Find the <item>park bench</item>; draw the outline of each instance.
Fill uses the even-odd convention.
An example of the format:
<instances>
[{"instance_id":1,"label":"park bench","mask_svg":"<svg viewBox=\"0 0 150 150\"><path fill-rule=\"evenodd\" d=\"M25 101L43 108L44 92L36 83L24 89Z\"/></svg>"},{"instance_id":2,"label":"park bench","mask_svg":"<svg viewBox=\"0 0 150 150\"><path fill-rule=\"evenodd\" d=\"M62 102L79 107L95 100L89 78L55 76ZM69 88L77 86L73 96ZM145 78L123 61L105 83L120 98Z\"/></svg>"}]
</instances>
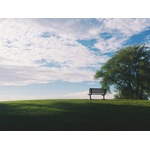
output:
<instances>
[{"instance_id":1,"label":"park bench","mask_svg":"<svg viewBox=\"0 0 150 150\"><path fill-rule=\"evenodd\" d=\"M104 100L105 98L105 97L107 90L106 89L96 88L89 88L89 94L88 94L90 97L90 101L91 99L91 95L102 95Z\"/></svg>"}]
</instances>

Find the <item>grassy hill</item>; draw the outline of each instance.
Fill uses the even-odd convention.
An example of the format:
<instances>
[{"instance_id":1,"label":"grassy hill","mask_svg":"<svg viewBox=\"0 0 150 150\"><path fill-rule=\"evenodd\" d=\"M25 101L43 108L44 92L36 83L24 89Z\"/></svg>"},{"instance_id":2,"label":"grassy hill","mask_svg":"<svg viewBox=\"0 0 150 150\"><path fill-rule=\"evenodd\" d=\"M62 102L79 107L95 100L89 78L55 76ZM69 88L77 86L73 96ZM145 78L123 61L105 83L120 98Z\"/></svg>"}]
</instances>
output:
<instances>
[{"instance_id":1,"label":"grassy hill","mask_svg":"<svg viewBox=\"0 0 150 150\"><path fill-rule=\"evenodd\" d=\"M128 100L91 100L93 101L87 100L72 100L66 99L68 100L42 100L18 101L4 102L0 102L0 130L3 131L62 131L150 131L150 101Z\"/></svg>"}]
</instances>

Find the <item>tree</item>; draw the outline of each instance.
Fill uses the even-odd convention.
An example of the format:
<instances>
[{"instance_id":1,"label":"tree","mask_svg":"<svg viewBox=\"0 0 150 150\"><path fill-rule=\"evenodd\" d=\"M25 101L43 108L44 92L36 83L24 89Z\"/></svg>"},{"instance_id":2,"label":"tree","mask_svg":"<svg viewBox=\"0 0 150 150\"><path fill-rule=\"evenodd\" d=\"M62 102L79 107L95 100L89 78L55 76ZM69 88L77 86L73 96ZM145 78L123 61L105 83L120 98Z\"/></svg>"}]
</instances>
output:
<instances>
[{"instance_id":1,"label":"tree","mask_svg":"<svg viewBox=\"0 0 150 150\"><path fill-rule=\"evenodd\" d=\"M103 88L107 88L109 91L112 84L115 88L117 93L116 98L123 99L148 99L150 96L150 52L149 48L144 45L135 45L133 46L129 46L124 48L120 50L110 59L97 71L94 77L96 79L100 79L100 82Z\"/></svg>"}]
</instances>

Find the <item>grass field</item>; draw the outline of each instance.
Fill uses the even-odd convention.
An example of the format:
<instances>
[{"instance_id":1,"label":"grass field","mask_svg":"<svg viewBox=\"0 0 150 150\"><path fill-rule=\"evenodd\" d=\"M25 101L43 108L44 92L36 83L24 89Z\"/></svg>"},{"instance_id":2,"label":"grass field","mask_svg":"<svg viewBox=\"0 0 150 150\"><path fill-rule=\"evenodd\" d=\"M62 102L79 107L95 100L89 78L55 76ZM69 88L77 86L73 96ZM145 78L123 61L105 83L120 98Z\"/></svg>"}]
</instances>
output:
<instances>
[{"instance_id":1,"label":"grass field","mask_svg":"<svg viewBox=\"0 0 150 150\"><path fill-rule=\"evenodd\" d=\"M4 102L0 102L0 130L3 131L150 131L150 101L128 100L91 100L93 101L87 100L72 100L42 100L18 101Z\"/></svg>"}]
</instances>

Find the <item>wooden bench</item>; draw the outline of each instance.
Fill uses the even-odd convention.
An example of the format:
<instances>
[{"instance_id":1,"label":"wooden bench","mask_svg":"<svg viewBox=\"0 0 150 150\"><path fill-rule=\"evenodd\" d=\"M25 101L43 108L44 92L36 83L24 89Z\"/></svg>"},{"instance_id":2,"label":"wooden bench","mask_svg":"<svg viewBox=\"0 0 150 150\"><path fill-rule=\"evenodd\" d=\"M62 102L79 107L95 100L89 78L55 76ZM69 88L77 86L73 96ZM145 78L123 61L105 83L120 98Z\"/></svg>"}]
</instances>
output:
<instances>
[{"instance_id":1,"label":"wooden bench","mask_svg":"<svg viewBox=\"0 0 150 150\"><path fill-rule=\"evenodd\" d=\"M107 90L106 89L96 88L90 88L89 90L89 94L88 94L90 97L90 101L91 99L91 95L102 95L104 100L105 98L105 94L106 96Z\"/></svg>"}]
</instances>

